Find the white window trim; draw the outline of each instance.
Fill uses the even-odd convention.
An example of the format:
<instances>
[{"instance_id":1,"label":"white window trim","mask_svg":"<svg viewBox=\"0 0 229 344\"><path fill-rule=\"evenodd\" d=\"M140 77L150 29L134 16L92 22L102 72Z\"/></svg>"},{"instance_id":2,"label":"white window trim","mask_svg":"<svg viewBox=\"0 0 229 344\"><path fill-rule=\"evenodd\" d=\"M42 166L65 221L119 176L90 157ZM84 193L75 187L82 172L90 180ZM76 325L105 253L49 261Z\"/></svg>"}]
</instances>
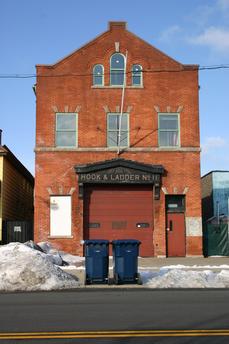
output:
<instances>
[{"instance_id":1,"label":"white window trim","mask_svg":"<svg viewBox=\"0 0 229 344\"><path fill-rule=\"evenodd\" d=\"M110 131L117 132L117 130L109 130L109 116L115 115L118 116L116 115L120 115L122 114L120 113L107 113L107 147L111 149L117 148L119 146L117 145L113 145L115 146L108 145L108 134ZM129 126L129 113L123 113L122 115L127 115L127 129L126 131L128 135L127 136L127 144L126 146L122 146L120 143L120 148L129 148L129 139L130 141L129 134L130 133Z\"/></svg>"},{"instance_id":2,"label":"white window trim","mask_svg":"<svg viewBox=\"0 0 229 344\"><path fill-rule=\"evenodd\" d=\"M170 113L165 112L161 112L159 113L158 114L158 145L160 148L164 148L168 149L173 148L179 148L181 147L180 140L180 113L174 112L168 112ZM178 145L170 146L166 146L160 145L160 129L159 125L160 121L160 115L164 115L168 116L173 115L177 115L178 121Z\"/></svg>"},{"instance_id":3,"label":"white window trim","mask_svg":"<svg viewBox=\"0 0 229 344\"><path fill-rule=\"evenodd\" d=\"M56 113L55 121L56 119L55 128L55 147L62 148L77 148L78 146L78 113L72 112L60 112ZM76 117L76 126L75 130L76 136L76 141L74 146L60 146L56 144L56 135L58 130L57 129L57 119L58 115L75 115ZM67 131L74 131L72 130L64 130Z\"/></svg>"}]
</instances>

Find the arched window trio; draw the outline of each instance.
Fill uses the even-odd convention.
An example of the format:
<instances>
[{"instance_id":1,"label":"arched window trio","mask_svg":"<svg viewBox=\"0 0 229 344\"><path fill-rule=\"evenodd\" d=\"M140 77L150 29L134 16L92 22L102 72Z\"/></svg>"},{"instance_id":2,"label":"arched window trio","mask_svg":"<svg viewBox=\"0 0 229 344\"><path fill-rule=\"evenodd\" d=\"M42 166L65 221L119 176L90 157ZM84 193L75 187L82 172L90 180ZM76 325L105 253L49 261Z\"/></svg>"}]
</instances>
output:
<instances>
[{"instance_id":1,"label":"arched window trio","mask_svg":"<svg viewBox=\"0 0 229 344\"><path fill-rule=\"evenodd\" d=\"M125 81L125 73L124 75L125 67L125 56L120 53L115 53L111 56L110 61L110 85L113 86L122 86ZM93 85L96 86L104 86L104 68L102 64L96 64L93 68ZM142 84L142 66L138 64L134 64L131 69L132 81L132 86L141 86Z\"/></svg>"}]
</instances>

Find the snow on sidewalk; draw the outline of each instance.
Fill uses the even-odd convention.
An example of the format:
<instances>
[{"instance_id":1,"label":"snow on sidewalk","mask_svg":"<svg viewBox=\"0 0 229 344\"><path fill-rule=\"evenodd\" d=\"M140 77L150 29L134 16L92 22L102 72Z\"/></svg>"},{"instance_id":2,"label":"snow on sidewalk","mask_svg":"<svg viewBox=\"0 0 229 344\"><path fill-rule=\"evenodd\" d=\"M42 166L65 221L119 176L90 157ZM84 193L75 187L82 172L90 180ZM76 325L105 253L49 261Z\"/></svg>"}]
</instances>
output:
<instances>
[{"instance_id":1,"label":"snow on sidewalk","mask_svg":"<svg viewBox=\"0 0 229 344\"><path fill-rule=\"evenodd\" d=\"M49 290L66 289L75 288L79 286L77 279L63 271L57 266L53 264L49 257L46 254L20 243L11 243L0 247L0 291L22 291Z\"/></svg>"},{"instance_id":2,"label":"snow on sidewalk","mask_svg":"<svg viewBox=\"0 0 229 344\"><path fill-rule=\"evenodd\" d=\"M53 249L49 243L38 243L44 253L34 248L32 244L11 243L6 245L0 246L0 291L27 291L67 289L76 288L82 285L74 275L79 276L85 273L85 269L84 258L72 255ZM139 269L144 287L153 288L229 288L229 265L207 265L203 266L199 265L188 266L182 265L170 265L159 268L154 266L142 267L139 263ZM59 267L57 264L64 262L69 265ZM113 270L111 266L109 270ZM213 270L217 267L217 271Z\"/></svg>"},{"instance_id":3,"label":"snow on sidewalk","mask_svg":"<svg viewBox=\"0 0 229 344\"><path fill-rule=\"evenodd\" d=\"M170 266L169 268L162 268L158 271L152 271L148 270L140 272L143 283L145 287L154 288L229 288L229 270L223 270L219 272L214 272L210 270L199 271L195 271L191 270L186 271L182 269L174 268Z\"/></svg>"}]
</instances>

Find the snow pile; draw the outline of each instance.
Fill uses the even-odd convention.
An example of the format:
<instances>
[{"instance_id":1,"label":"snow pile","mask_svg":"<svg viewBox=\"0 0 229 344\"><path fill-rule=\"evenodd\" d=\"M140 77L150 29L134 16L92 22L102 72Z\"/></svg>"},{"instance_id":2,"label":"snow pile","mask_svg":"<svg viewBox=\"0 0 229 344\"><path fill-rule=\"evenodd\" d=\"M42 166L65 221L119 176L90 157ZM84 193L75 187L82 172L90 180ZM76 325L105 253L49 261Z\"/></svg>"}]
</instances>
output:
<instances>
[{"instance_id":1,"label":"snow pile","mask_svg":"<svg viewBox=\"0 0 229 344\"><path fill-rule=\"evenodd\" d=\"M54 265L50 258L46 254L20 243L12 243L0 247L0 291L12 291L23 290L27 291L42 290L51 290L75 288L79 286L77 279L61 270L58 266Z\"/></svg>"},{"instance_id":2,"label":"snow pile","mask_svg":"<svg viewBox=\"0 0 229 344\"><path fill-rule=\"evenodd\" d=\"M186 271L179 269L175 268L169 269L161 268L158 272L148 271L141 272L141 276L143 283L146 287L153 288L229 288L229 270L223 270L219 272L213 272L209 270L199 271Z\"/></svg>"},{"instance_id":3,"label":"snow pile","mask_svg":"<svg viewBox=\"0 0 229 344\"><path fill-rule=\"evenodd\" d=\"M69 266L79 267L83 267L85 262L85 257L82 257L69 254L65 252L60 252L61 255L64 261L68 263Z\"/></svg>"},{"instance_id":4,"label":"snow pile","mask_svg":"<svg viewBox=\"0 0 229 344\"><path fill-rule=\"evenodd\" d=\"M61 251L59 251L52 247L50 243L48 242L40 242L36 245L39 246L43 251L43 252L47 254L47 255L54 264L62 266L62 265L71 267L72 268L81 266L84 264L85 258L83 257L72 255L68 253Z\"/></svg>"}]
</instances>

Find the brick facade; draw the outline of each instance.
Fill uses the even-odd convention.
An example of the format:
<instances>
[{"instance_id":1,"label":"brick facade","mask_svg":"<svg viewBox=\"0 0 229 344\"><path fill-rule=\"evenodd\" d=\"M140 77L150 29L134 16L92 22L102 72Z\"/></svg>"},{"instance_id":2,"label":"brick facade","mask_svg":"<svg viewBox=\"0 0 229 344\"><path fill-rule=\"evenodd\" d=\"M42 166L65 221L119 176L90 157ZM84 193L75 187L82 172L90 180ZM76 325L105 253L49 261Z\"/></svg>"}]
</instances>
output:
<instances>
[{"instance_id":1,"label":"brick facade","mask_svg":"<svg viewBox=\"0 0 229 344\"><path fill-rule=\"evenodd\" d=\"M79 198L78 177L74 169L75 166L119 158L135 161L145 164L163 165L165 172L162 178L160 200L154 200L154 222L153 243L155 256L166 256L166 228L165 195L185 195L186 234L186 255L202 255L202 241L201 226L192 234L192 221L201 223L200 168L198 90L198 68L194 65L182 65L126 30L125 23L111 22L108 31L75 52L53 65L38 65L36 92L37 97L36 120L36 150L35 207L35 241L50 241L57 247L75 254L82 254L82 246L80 242L83 238L83 200ZM128 51L126 85L123 112L129 114L129 147L123 150L117 156L117 149L107 148L107 113L120 112L122 87L111 87L109 78L110 56L118 50L124 54ZM50 195L71 195L72 203L72 235L68 238L50 238ZM58 148L55 144L56 112L67 113L78 113L78 148ZM158 112L169 113L180 113L180 146L175 148L160 148L158 144ZM94 64L104 64L104 87L93 86L92 72ZM133 64L140 64L143 69L143 86L132 86L130 69Z\"/></svg>"}]
</instances>

